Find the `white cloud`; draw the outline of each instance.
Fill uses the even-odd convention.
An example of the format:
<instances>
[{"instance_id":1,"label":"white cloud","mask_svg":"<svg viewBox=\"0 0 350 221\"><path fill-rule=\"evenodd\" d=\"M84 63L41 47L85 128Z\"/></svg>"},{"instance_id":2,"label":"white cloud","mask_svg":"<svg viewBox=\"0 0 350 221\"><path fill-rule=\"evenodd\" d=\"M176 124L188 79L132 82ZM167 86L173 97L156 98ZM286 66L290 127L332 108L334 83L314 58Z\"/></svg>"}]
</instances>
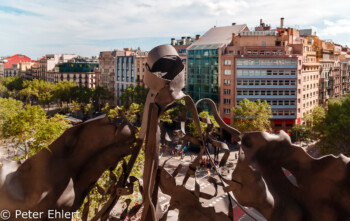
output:
<instances>
[{"instance_id":1,"label":"white cloud","mask_svg":"<svg viewBox=\"0 0 350 221\"><path fill-rule=\"evenodd\" d=\"M100 49L95 45L89 45L95 41L131 38L156 37L169 37L177 37L191 35L204 32L213 26L229 25L233 22L240 24L248 24L249 28L258 25L260 18L274 27L279 26L279 17L285 17L285 26L305 28L315 27L322 38L332 36L342 43L350 42L349 31L350 15L347 10L340 10L350 8L350 0L338 0L331 4L322 0L311 0L307 1L299 0L291 1L269 0L144 0L101 0L97 1L87 0L78 0L74 1L62 0L51 1L41 0L14 0L0 2L0 25L5 32L0 36L1 52L8 54L28 51L36 57L46 53L47 48L41 45L50 45L56 50L65 49L72 45L80 45L74 49L83 55L97 54ZM116 47L110 44L109 49Z\"/></svg>"}]
</instances>

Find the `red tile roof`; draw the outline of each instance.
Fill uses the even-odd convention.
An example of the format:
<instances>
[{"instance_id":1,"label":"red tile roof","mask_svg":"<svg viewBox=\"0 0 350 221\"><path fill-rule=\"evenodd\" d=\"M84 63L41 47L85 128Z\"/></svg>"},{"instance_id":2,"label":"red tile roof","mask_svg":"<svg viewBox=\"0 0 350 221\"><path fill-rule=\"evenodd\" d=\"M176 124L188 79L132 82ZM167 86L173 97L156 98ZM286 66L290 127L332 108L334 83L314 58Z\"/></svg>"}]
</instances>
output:
<instances>
[{"instance_id":1,"label":"red tile roof","mask_svg":"<svg viewBox=\"0 0 350 221\"><path fill-rule=\"evenodd\" d=\"M32 61L31 58L28 57L24 55L18 54L16 54L12 56L6 58L7 62L4 63L4 68L11 68L13 64L17 64L21 62L30 62Z\"/></svg>"}]
</instances>

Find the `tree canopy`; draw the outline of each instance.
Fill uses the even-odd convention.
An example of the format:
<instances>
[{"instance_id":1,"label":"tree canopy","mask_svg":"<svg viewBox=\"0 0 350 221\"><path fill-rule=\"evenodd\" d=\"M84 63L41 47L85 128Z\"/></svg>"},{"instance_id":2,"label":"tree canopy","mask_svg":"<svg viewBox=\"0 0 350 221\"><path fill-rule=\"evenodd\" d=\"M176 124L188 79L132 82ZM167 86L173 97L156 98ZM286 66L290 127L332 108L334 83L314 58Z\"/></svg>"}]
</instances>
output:
<instances>
[{"instance_id":1,"label":"tree canopy","mask_svg":"<svg viewBox=\"0 0 350 221\"><path fill-rule=\"evenodd\" d=\"M24 158L30 157L43 148L47 148L49 144L59 137L68 126L68 122L63 118L66 117L58 114L51 118L47 118L44 110L39 106L35 106L27 105L22 109L22 102L11 99L1 98L0 100L1 106L0 111L1 131L1 135L3 138L10 139L15 143L17 147L23 150L24 154Z\"/></svg>"},{"instance_id":2,"label":"tree canopy","mask_svg":"<svg viewBox=\"0 0 350 221\"><path fill-rule=\"evenodd\" d=\"M144 86L137 85L135 88L133 85L131 85L127 88L126 88L118 99L122 105L126 108L130 108L128 107L133 103L141 104L144 105L148 92L149 89L144 88Z\"/></svg>"},{"instance_id":3,"label":"tree canopy","mask_svg":"<svg viewBox=\"0 0 350 221\"><path fill-rule=\"evenodd\" d=\"M319 119L315 129L319 134L319 140L318 145L320 146L322 154L326 154L330 153L334 154L338 154L343 153L350 157L350 94L346 94L343 98L330 100L327 110L324 116Z\"/></svg>"},{"instance_id":4,"label":"tree canopy","mask_svg":"<svg viewBox=\"0 0 350 221\"><path fill-rule=\"evenodd\" d=\"M240 101L238 106L232 108L234 115L233 126L242 132L255 131L271 131L270 120L268 119L272 117L271 109L270 105L265 101L261 102L260 98L256 101L251 101L247 99L243 99L245 100Z\"/></svg>"}]
</instances>

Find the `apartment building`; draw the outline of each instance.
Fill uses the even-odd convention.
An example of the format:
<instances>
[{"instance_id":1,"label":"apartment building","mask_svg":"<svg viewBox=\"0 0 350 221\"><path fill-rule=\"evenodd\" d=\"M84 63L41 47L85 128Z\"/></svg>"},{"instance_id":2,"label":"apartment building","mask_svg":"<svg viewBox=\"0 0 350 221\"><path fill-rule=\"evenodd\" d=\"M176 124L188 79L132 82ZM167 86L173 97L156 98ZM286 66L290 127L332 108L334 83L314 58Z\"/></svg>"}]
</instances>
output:
<instances>
[{"instance_id":1,"label":"apartment building","mask_svg":"<svg viewBox=\"0 0 350 221\"><path fill-rule=\"evenodd\" d=\"M302 77L298 83L300 86L298 89L298 94L301 94L302 96L298 102L299 106L298 111L300 114L301 119L306 115L304 114L310 113L315 107L319 105L319 85L320 77L321 65L318 61L318 59L322 43L317 36L309 35L309 36L301 38L303 45L302 62L301 73Z\"/></svg>"},{"instance_id":2,"label":"apartment building","mask_svg":"<svg viewBox=\"0 0 350 221\"><path fill-rule=\"evenodd\" d=\"M135 53L135 68L136 84L139 85L144 85L144 79L146 68L147 59L148 53L147 51L141 51L139 47L138 49Z\"/></svg>"},{"instance_id":3,"label":"apartment building","mask_svg":"<svg viewBox=\"0 0 350 221\"><path fill-rule=\"evenodd\" d=\"M319 60L321 65L321 69L319 93L319 102L322 106L326 106L329 99L333 97L339 97L340 87L339 88L340 78L340 63L339 58L340 52L335 52L335 46L333 42L329 40L322 42L322 56Z\"/></svg>"},{"instance_id":4,"label":"apartment building","mask_svg":"<svg viewBox=\"0 0 350 221\"><path fill-rule=\"evenodd\" d=\"M171 45L175 48L179 55L179 56L181 59L184 66L185 85L187 85L187 55L186 51L189 46L193 43L200 38L200 35L196 35L195 38L189 37L180 37L182 38L177 40L174 38L171 39Z\"/></svg>"},{"instance_id":5,"label":"apartment building","mask_svg":"<svg viewBox=\"0 0 350 221\"><path fill-rule=\"evenodd\" d=\"M116 59L116 72L115 89L114 93L116 98L118 98L124 91L127 88L131 85L135 85L136 80L135 77L135 53L132 49L126 48L125 47L123 55L118 55Z\"/></svg>"},{"instance_id":6,"label":"apartment building","mask_svg":"<svg viewBox=\"0 0 350 221\"><path fill-rule=\"evenodd\" d=\"M106 51L100 52L99 59L98 57L99 63L99 70L100 74L99 79L99 85L102 87L109 89L110 91L114 91L115 81L115 62L117 54L116 50L112 51Z\"/></svg>"},{"instance_id":7,"label":"apartment building","mask_svg":"<svg viewBox=\"0 0 350 221\"><path fill-rule=\"evenodd\" d=\"M226 123L232 123L233 115L231 109L245 98L254 101L258 99L267 101L271 106L272 112L271 125L274 131L291 129L297 123L302 123L303 116L314 108L318 103L318 90L320 63L317 62L315 44L314 39L302 37L297 29L284 27L284 20L282 17L280 27L273 29L260 20L260 25L252 31L247 30L232 34L231 42L226 45L219 56L220 69L219 76L219 111L221 115Z\"/></svg>"},{"instance_id":8,"label":"apartment building","mask_svg":"<svg viewBox=\"0 0 350 221\"><path fill-rule=\"evenodd\" d=\"M3 71L4 77L7 77L20 76L21 72L27 65L32 65L34 61L30 60L32 59L24 55L18 54L11 56L4 59L4 73Z\"/></svg>"},{"instance_id":9,"label":"apartment building","mask_svg":"<svg viewBox=\"0 0 350 221\"><path fill-rule=\"evenodd\" d=\"M4 77L4 61L0 60L0 78Z\"/></svg>"},{"instance_id":10,"label":"apartment building","mask_svg":"<svg viewBox=\"0 0 350 221\"><path fill-rule=\"evenodd\" d=\"M219 74L221 71L221 66L219 65L221 60L221 55L226 46L232 41L232 33L237 34L243 31L249 30L245 24L241 25L236 25L234 22L231 26L217 27L212 28L187 48L187 85L186 89L188 94L196 101L202 98L210 98L217 104L219 104L219 96L220 92L219 90L220 84ZM199 107L202 109L209 109L208 105L204 103Z\"/></svg>"},{"instance_id":11,"label":"apartment building","mask_svg":"<svg viewBox=\"0 0 350 221\"><path fill-rule=\"evenodd\" d=\"M47 72L47 78L52 82L57 83L61 81L67 81L76 82L76 84L80 86L84 86L90 88L96 88L96 69L98 69L99 65L97 62L98 61L92 62L85 61L81 59L78 60L74 59L67 62L61 63L56 65L54 71Z\"/></svg>"},{"instance_id":12,"label":"apartment building","mask_svg":"<svg viewBox=\"0 0 350 221\"><path fill-rule=\"evenodd\" d=\"M72 59L78 57L78 55L72 54L48 54L38 59L39 65L39 69L38 74L34 77L36 78L44 80L49 81L51 80L52 72L54 72L54 70L57 64L67 62ZM48 78L47 73L48 72L50 72L50 76Z\"/></svg>"}]
</instances>

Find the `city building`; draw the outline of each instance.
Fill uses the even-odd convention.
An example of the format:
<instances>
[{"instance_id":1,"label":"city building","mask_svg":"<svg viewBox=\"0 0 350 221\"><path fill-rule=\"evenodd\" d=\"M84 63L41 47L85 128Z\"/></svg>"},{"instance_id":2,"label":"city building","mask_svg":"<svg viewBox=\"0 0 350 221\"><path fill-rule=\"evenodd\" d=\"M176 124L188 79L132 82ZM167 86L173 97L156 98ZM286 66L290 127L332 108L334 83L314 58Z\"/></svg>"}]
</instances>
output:
<instances>
[{"instance_id":1,"label":"city building","mask_svg":"<svg viewBox=\"0 0 350 221\"><path fill-rule=\"evenodd\" d=\"M175 38L172 38L171 41L171 45L175 48L178 53L180 58L181 58L182 62L184 65L184 71L185 81L185 85L187 85L187 48L193 43L200 38L200 35L196 35L195 38L187 37L182 37L181 39L175 40Z\"/></svg>"},{"instance_id":2,"label":"city building","mask_svg":"<svg viewBox=\"0 0 350 221\"><path fill-rule=\"evenodd\" d=\"M141 51L139 47L135 55L135 68L136 84L139 85L144 85L144 79L146 68L147 59L148 53L147 51Z\"/></svg>"},{"instance_id":3,"label":"city building","mask_svg":"<svg viewBox=\"0 0 350 221\"><path fill-rule=\"evenodd\" d=\"M76 84L80 86L84 86L90 88L96 88L96 69L98 69L99 65L97 61L88 62L88 60L81 58L73 58L68 62L60 63L55 65L54 71L47 72L47 79L51 82L57 83L61 81L67 81L76 82Z\"/></svg>"},{"instance_id":4,"label":"city building","mask_svg":"<svg viewBox=\"0 0 350 221\"><path fill-rule=\"evenodd\" d=\"M317 36L311 35L305 37L300 37L303 44L302 62L301 73L302 78L298 80L298 95L302 95L298 100L298 108L297 110L299 115L298 122L304 118L306 114L310 113L315 107L319 105L319 85L320 77L321 65L318 60L319 55L321 50L322 43Z\"/></svg>"},{"instance_id":5,"label":"city building","mask_svg":"<svg viewBox=\"0 0 350 221\"><path fill-rule=\"evenodd\" d=\"M32 61L34 62L19 63L20 76L25 79L29 80L33 80L34 76L34 74L37 74L38 72L39 63L36 61Z\"/></svg>"},{"instance_id":6,"label":"city building","mask_svg":"<svg viewBox=\"0 0 350 221\"><path fill-rule=\"evenodd\" d=\"M98 57L99 63L99 70L100 74L99 79L99 85L102 87L109 89L110 91L114 91L115 81L115 62L117 54L116 50L112 51L106 51L100 52L99 59Z\"/></svg>"},{"instance_id":7,"label":"city building","mask_svg":"<svg viewBox=\"0 0 350 221\"><path fill-rule=\"evenodd\" d=\"M36 74L36 78L44 80L48 80L47 73L47 72L54 72L55 66L60 63L68 62L69 60L74 58L78 56L74 54L48 54L38 59L39 63L39 71L37 76ZM51 73L49 79L50 77L49 82L51 79L52 73Z\"/></svg>"},{"instance_id":8,"label":"city building","mask_svg":"<svg viewBox=\"0 0 350 221\"><path fill-rule=\"evenodd\" d=\"M261 21L260 25L255 31L244 31L238 34L232 36L232 43L226 47L221 61L222 69L221 82L222 88L219 107L220 113L228 124L234 116L231 112L232 107L239 104L239 102L245 98L255 101L256 99L265 100L271 105L272 113L271 125L274 130L291 128L294 125L297 118L297 93L298 73L300 69L300 54L293 55L291 46L287 46L290 42L291 44L302 43L292 36L297 34L295 29L284 29L282 24L278 31L272 30Z\"/></svg>"},{"instance_id":9,"label":"city building","mask_svg":"<svg viewBox=\"0 0 350 221\"><path fill-rule=\"evenodd\" d=\"M114 93L116 98L118 98L124 91L127 88L131 85L135 85L136 80L135 77L135 51L129 48L124 48L123 55L117 55L116 60L116 69L115 67L116 72L115 89Z\"/></svg>"},{"instance_id":10,"label":"city building","mask_svg":"<svg viewBox=\"0 0 350 221\"><path fill-rule=\"evenodd\" d=\"M4 59L4 77L7 77L20 76L20 72L27 64L29 65L34 62L28 57L24 55L18 54L11 56ZM21 62L21 66L20 64Z\"/></svg>"},{"instance_id":11,"label":"city building","mask_svg":"<svg viewBox=\"0 0 350 221\"><path fill-rule=\"evenodd\" d=\"M334 92L333 77L332 78L335 64L336 66L336 60L339 60L334 52L334 44L332 41L328 40L322 42L322 55L319 61L321 65L321 69L319 91L319 104L325 107L326 106L329 99L334 96Z\"/></svg>"},{"instance_id":12,"label":"city building","mask_svg":"<svg viewBox=\"0 0 350 221\"><path fill-rule=\"evenodd\" d=\"M302 37L296 28L284 28L284 20L282 17L280 27L274 29L260 20L260 25L252 31L245 27L239 31L229 33L225 36L226 42L221 45L220 50L214 51L215 56L209 56L210 51L206 51L208 55L204 56L205 50L201 53L194 50L210 48L209 46L201 46L200 41L206 38L206 34L199 40L190 46L187 53L188 65L188 92L196 100L206 97L213 99L218 105L220 114L226 123L232 124L233 114L231 109L245 98L254 101L258 99L265 100L271 105L272 113L271 124L273 131L291 129L296 123L303 123L303 117L313 109L318 103L318 96L320 64L317 60L317 50L321 54L321 46L320 41L311 37ZM306 35L314 32L310 31L302 31ZM204 74L207 68L209 75ZM210 93L205 93L209 88ZM198 73L197 76L191 73ZM210 61L214 57L214 62ZM209 82L217 79L217 84L215 81ZM218 46L210 45L215 48ZM215 86L210 88L211 84Z\"/></svg>"},{"instance_id":13,"label":"city building","mask_svg":"<svg viewBox=\"0 0 350 221\"><path fill-rule=\"evenodd\" d=\"M0 78L4 77L4 61L0 60Z\"/></svg>"},{"instance_id":14,"label":"city building","mask_svg":"<svg viewBox=\"0 0 350 221\"><path fill-rule=\"evenodd\" d=\"M220 73L223 71L220 66L221 56L225 47L232 41L232 35L240 33L240 32L249 30L246 24L238 25L234 23L230 26L218 27L213 27L197 40L193 43L187 49L187 93L196 101L202 98L211 98L217 105L219 102L219 98L220 90L219 92ZM207 104L203 104L200 108L205 109L209 109Z\"/></svg>"}]
</instances>

